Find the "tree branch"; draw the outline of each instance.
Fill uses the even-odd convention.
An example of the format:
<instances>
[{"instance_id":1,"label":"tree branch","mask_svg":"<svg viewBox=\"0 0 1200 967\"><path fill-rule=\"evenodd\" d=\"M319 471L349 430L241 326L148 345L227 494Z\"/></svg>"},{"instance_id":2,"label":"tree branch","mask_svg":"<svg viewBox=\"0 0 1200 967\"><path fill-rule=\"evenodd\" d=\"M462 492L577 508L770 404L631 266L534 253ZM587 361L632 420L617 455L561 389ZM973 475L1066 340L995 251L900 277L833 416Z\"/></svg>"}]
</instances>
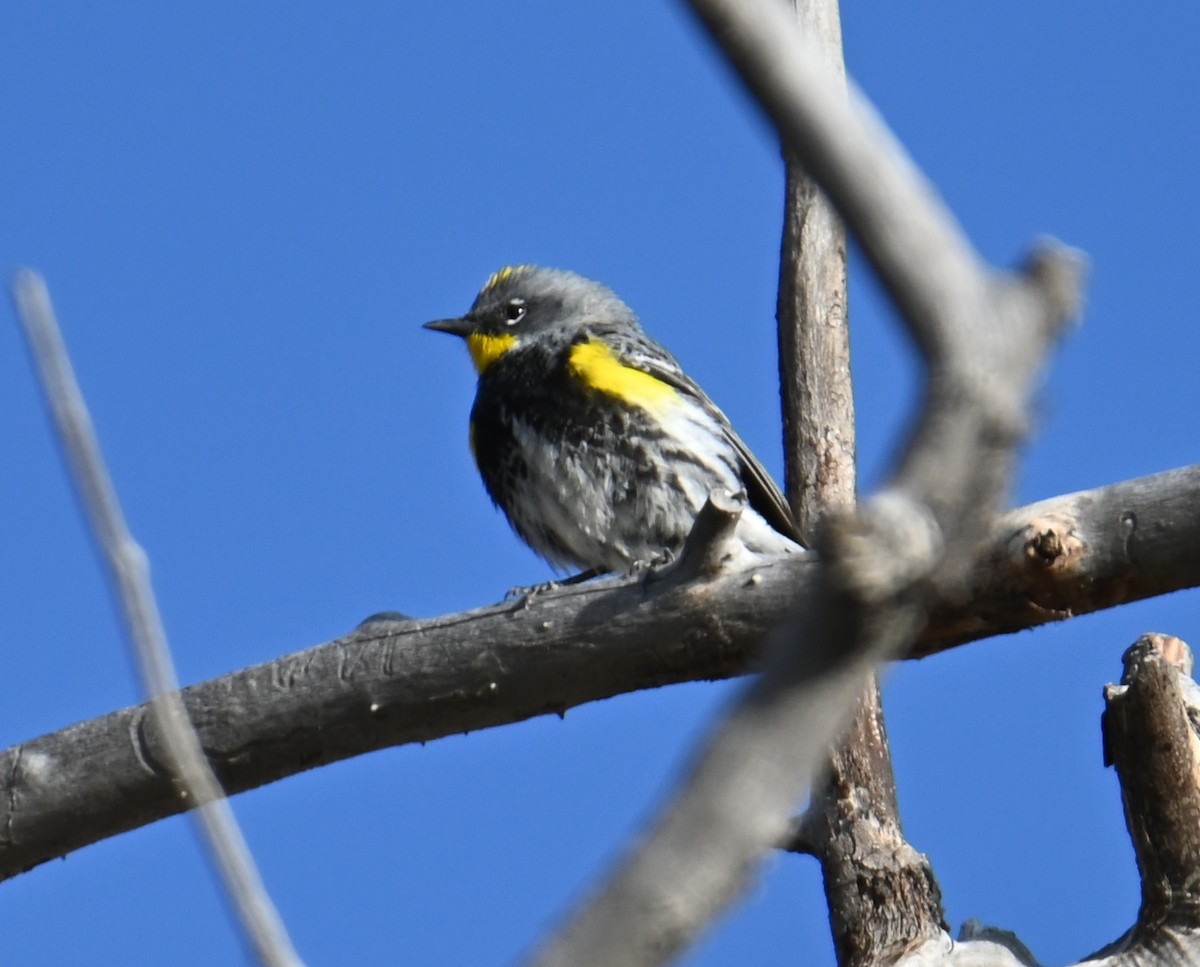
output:
<instances>
[{"instance_id":1,"label":"tree branch","mask_svg":"<svg viewBox=\"0 0 1200 967\"><path fill-rule=\"evenodd\" d=\"M847 317L846 241L841 220L799 162L785 150L786 175L784 223L777 311L784 440L786 493L806 542L813 538L817 520L828 510L852 507L855 499L855 428ZM838 0L798 0L796 14L819 41L828 70L844 84Z\"/></svg>"},{"instance_id":2,"label":"tree branch","mask_svg":"<svg viewBox=\"0 0 1200 967\"><path fill-rule=\"evenodd\" d=\"M841 965L874 964L946 932L940 892L927 858L906 844L901 828L895 781L878 683L874 677L856 703L853 718L841 744L831 750L827 771L814 794L794 850L813 853L820 861L837 959ZM852 507L855 499L855 431L847 317L846 240L842 223L813 180L791 154L786 151L786 198L778 309L780 361L788 497L804 535L812 535L822 513ZM801 0L793 4L802 25L818 41L831 76L845 88L838 0Z\"/></svg>"},{"instance_id":3,"label":"tree branch","mask_svg":"<svg viewBox=\"0 0 1200 967\"><path fill-rule=\"evenodd\" d=\"M1106 707L1102 720L1106 764L1115 766L1121 786L1123 806L1141 878L1142 901L1135 925L1114 942L1080 962L1081 967L1179 967L1200 963L1200 689L1192 679L1193 653L1182 640L1165 634L1146 634L1125 652L1122 683L1105 688ZM968 922L958 942L931 941L899 961L895 967L1019 967L1038 963L1014 935Z\"/></svg>"},{"instance_id":4,"label":"tree branch","mask_svg":"<svg viewBox=\"0 0 1200 967\"><path fill-rule=\"evenodd\" d=\"M993 523L961 595L938 606L909 657L923 657L979 637L1012 632L1197 585L1200 574L1200 545L1196 528L1200 514L1194 502L1200 497L1200 464L1047 500L1005 513Z\"/></svg>"},{"instance_id":5,"label":"tree branch","mask_svg":"<svg viewBox=\"0 0 1200 967\"><path fill-rule=\"evenodd\" d=\"M888 963L926 941L947 936L941 893L928 858L906 842L901 826L895 780L877 679L873 676L867 688L856 700L852 724L830 758L829 773L814 796L797 837L789 842L788 849L812 853L820 860L837 960L843 966Z\"/></svg>"},{"instance_id":6,"label":"tree branch","mask_svg":"<svg viewBox=\"0 0 1200 967\"><path fill-rule=\"evenodd\" d=\"M70 471L124 620L144 691L151 698L149 714L164 737L165 763L179 787L179 796L197 807L196 818L225 890L225 895L259 961L268 967L301 967L302 963L261 880L251 854L221 788L205 760L200 741L189 722L150 579L147 556L129 531L64 344L43 279L29 270L20 271L13 284L14 301Z\"/></svg>"},{"instance_id":7,"label":"tree branch","mask_svg":"<svg viewBox=\"0 0 1200 967\"><path fill-rule=\"evenodd\" d=\"M782 620L792 599L815 581L815 561L794 555L688 585L611 578L546 593L525 609L511 603L420 621L372 620L340 639L185 688L181 694L212 766L228 794L238 793L331 762L394 745L426 741L548 714L632 691L688 681L728 678L746 672L768 630ZM1198 465L1038 503L1004 515L994 527L966 598L938 607L910 653L921 655L1200 584L1200 469ZM10 877L77 848L183 811L163 763L161 740L143 705L113 712L11 747L0 754L0 877ZM1038 550L1045 542L1047 520L1069 548L1069 566L1048 567Z\"/></svg>"},{"instance_id":8,"label":"tree branch","mask_svg":"<svg viewBox=\"0 0 1200 967\"><path fill-rule=\"evenodd\" d=\"M1107 967L1137 967L1200 962L1200 690L1192 679L1193 657L1186 643L1165 634L1145 634L1125 653L1122 683L1106 687L1103 724L1106 763L1114 766L1120 780L1126 820L1135 851L1142 888L1142 901L1135 926L1116 942L1092 957Z\"/></svg>"},{"instance_id":9,"label":"tree branch","mask_svg":"<svg viewBox=\"0 0 1200 967\"><path fill-rule=\"evenodd\" d=\"M911 440L889 485L855 512L829 515L817 529L816 593L802 596L790 619L773 634L763 673L750 684L699 752L691 771L643 839L532 961L540 966L662 964L741 893L762 854L783 840L789 818L872 668L880 661L903 652L923 627L934 599L957 590L986 524L1005 494L1034 379L1050 346L1078 302L1081 265L1063 250L1042 249L1019 276L996 275L979 261L941 205L929 201L927 188L875 116L848 107L819 64L819 53L773 0L693 0L694 7L776 123L785 146L814 171L889 286L928 365L928 393ZM885 200L845 177L847 170L874 171L896 196ZM918 265L903 252L913 245L928 257ZM812 68L790 71L791 61L813 60Z\"/></svg>"}]
</instances>

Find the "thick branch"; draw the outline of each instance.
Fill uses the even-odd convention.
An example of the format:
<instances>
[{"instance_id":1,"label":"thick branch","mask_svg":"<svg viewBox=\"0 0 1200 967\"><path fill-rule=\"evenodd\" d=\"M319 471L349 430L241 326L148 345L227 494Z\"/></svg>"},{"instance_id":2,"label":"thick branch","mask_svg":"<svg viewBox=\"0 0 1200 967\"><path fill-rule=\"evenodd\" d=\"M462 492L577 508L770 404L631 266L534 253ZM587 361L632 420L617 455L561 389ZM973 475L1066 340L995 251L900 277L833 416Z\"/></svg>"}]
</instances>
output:
<instances>
[{"instance_id":1,"label":"thick branch","mask_svg":"<svg viewBox=\"0 0 1200 967\"><path fill-rule=\"evenodd\" d=\"M802 827L801 842L791 846L814 854L820 859L838 963L846 966L889 963L921 943L947 935L940 890L928 858L909 845L902 832L893 770L877 680L873 680L856 702L852 724L830 758L829 774L816 794Z\"/></svg>"},{"instance_id":2,"label":"thick branch","mask_svg":"<svg viewBox=\"0 0 1200 967\"><path fill-rule=\"evenodd\" d=\"M538 597L528 609L506 604L424 621L375 621L338 640L186 688L182 694L207 754L228 793L244 791L317 766L392 745L429 740L552 713L622 693L680 682L731 677L745 672L766 632L782 619L797 589L814 580L814 561L793 556L692 585L645 584L624 579L593 582ZM989 561L975 576L971 598L939 608L913 650L922 656L972 641L1200 584L1200 465L1046 501L1005 515L991 533ZM177 813L182 809L162 763L159 740L148 724L146 705L92 718L0 753L0 876L11 876L84 845ZM1061 536L1071 551L1042 557L1048 534Z\"/></svg>"},{"instance_id":3,"label":"thick branch","mask_svg":"<svg viewBox=\"0 0 1200 967\"><path fill-rule=\"evenodd\" d=\"M1059 497L1007 512L994 522L962 595L935 608L929 626L913 648L910 657L922 657L977 638L1020 630L1196 585L1200 570L1200 507L1200 464Z\"/></svg>"},{"instance_id":4,"label":"thick branch","mask_svg":"<svg viewBox=\"0 0 1200 967\"><path fill-rule=\"evenodd\" d=\"M1200 709L1200 691L1191 677L1193 662L1191 651L1181 640L1166 635L1152 634L1141 637L1124 655L1125 671L1120 685L1106 688L1104 726L1106 760L1115 767L1121 784L1126 820L1135 850L1142 887L1142 902L1135 925L1126 935L1096 956L1111 967L1127 967L1200 962Z\"/></svg>"}]
</instances>

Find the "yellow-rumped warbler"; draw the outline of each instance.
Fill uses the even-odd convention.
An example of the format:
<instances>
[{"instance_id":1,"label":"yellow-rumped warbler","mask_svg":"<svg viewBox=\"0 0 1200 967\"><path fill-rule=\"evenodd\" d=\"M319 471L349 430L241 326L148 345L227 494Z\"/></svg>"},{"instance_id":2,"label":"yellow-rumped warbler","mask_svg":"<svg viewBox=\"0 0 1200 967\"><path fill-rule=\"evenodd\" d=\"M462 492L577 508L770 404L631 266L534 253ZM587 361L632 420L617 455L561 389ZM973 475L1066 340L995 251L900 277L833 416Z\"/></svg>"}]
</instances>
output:
<instances>
[{"instance_id":1,"label":"yellow-rumped warbler","mask_svg":"<svg viewBox=\"0 0 1200 967\"><path fill-rule=\"evenodd\" d=\"M780 491L722 413L665 349L646 335L630 308L605 286L567 271L523 265L503 268L489 278L464 317L427 322L425 328L464 337L479 378L470 420L470 446L488 493L521 538L552 565L626 573L677 554L709 494L719 489L747 494L748 502L735 533L751 552L775 553L799 549L797 527Z\"/></svg>"}]
</instances>

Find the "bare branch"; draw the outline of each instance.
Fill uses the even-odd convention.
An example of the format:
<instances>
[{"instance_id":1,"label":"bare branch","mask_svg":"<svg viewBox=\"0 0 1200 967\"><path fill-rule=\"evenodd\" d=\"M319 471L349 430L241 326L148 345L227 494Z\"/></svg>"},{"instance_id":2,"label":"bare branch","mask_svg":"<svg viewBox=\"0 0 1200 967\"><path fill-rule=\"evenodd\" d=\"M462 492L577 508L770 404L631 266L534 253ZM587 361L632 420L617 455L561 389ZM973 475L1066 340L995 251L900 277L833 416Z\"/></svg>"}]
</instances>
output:
<instances>
[{"instance_id":1,"label":"bare branch","mask_svg":"<svg viewBox=\"0 0 1200 967\"><path fill-rule=\"evenodd\" d=\"M1135 926L1123 937L1093 957L1109 967L1195 963L1200 961L1200 690L1191 677L1194 659L1188 646L1178 639L1161 633L1142 636L1124 655L1125 670L1120 685L1109 685L1105 692L1104 730L1106 761L1115 766L1121 784L1126 820L1137 859L1142 889L1142 901Z\"/></svg>"},{"instance_id":2,"label":"bare branch","mask_svg":"<svg viewBox=\"0 0 1200 967\"><path fill-rule=\"evenodd\" d=\"M1020 630L1195 585L1200 572L1196 501L1200 475L1200 464L1059 497L1006 512L993 523L962 595L936 608L928 627L910 656L922 657L983 636Z\"/></svg>"},{"instance_id":3,"label":"bare branch","mask_svg":"<svg viewBox=\"0 0 1200 967\"><path fill-rule=\"evenodd\" d=\"M924 941L947 936L940 890L927 857L906 842L901 827L894 775L877 680L872 680L855 704L853 720L841 743L832 753L828 776L823 780L803 821L801 840L792 839L788 847L814 853L820 861L839 965L887 964Z\"/></svg>"},{"instance_id":4,"label":"bare branch","mask_svg":"<svg viewBox=\"0 0 1200 967\"><path fill-rule=\"evenodd\" d=\"M745 502L734 495L716 492L710 495L695 521L677 561L672 564L661 577L679 583L702 579L710 579L731 568L734 559L744 551L744 545L734 539L735 529Z\"/></svg>"},{"instance_id":5,"label":"bare branch","mask_svg":"<svg viewBox=\"0 0 1200 967\"><path fill-rule=\"evenodd\" d=\"M591 582L538 596L528 609L510 603L426 620L371 619L343 638L185 688L181 693L209 760L228 793L240 792L328 763L394 745L431 740L544 715L636 690L744 674L770 628L782 621L794 596L815 583L814 559L792 555L690 585L618 579ZM911 651L918 656L1200 584L1200 471L1198 465L1042 502L1004 515L986 545L1007 552L976 573L966 598L939 607ZM144 705L108 713L0 752L0 878L9 877L86 845L185 810L169 779L158 730ZM1040 532L1033 522L1050 518L1071 538L1070 566L1047 573L1041 557L1023 550Z\"/></svg>"},{"instance_id":6,"label":"bare branch","mask_svg":"<svg viewBox=\"0 0 1200 967\"><path fill-rule=\"evenodd\" d=\"M785 151L786 171L785 209L778 304L777 308L787 496L806 540L811 540L817 520L827 510L853 506L855 495L855 430L847 319L846 243L844 226L820 190L796 159ZM838 0L799 0L795 11L818 41L830 74L844 83Z\"/></svg>"},{"instance_id":7,"label":"bare branch","mask_svg":"<svg viewBox=\"0 0 1200 967\"><path fill-rule=\"evenodd\" d=\"M1193 654L1182 640L1165 634L1146 634L1125 652L1122 683L1105 688L1106 709L1102 721L1107 764L1114 765L1119 777L1126 820L1134 846L1142 887L1142 902L1135 925L1120 938L1079 963L1096 967L1183 967L1200 962L1200 736L1200 690L1192 678ZM896 967L970 967L974 965L1035 965L1035 959L1013 935L968 922L958 943L930 942L899 961Z\"/></svg>"},{"instance_id":8,"label":"bare branch","mask_svg":"<svg viewBox=\"0 0 1200 967\"><path fill-rule=\"evenodd\" d=\"M271 967L300 967L300 960L267 893L220 786L207 763L199 739L188 720L151 584L147 556L128 531L42 278L29 270L18 272L12 288L14 299L56 428L101 555L123 613L145 693L151 697L149 714L164 736L165 763L179 785L179 796L199 805L197 816L235 911L259 960Z\"/></svg>"},{"instance_id":9,"label":"bare branch","mask_svg":"<svg viewBox=\"0 0 1200 967\"><path fill-rule=\"evenodd\" d=\"M875 663L902 652L922 629L935 596L957 589L985 524L1004 496L1031 386L1049 346L1065 322L1079 274L1077 261L1063 252L1047 252L1017 279L994 276L979 262L948 214L934 204L907 159L872 115L848 110L821 67L789 74L790 61L820 57L773 0L692 0L695 7L777 123L784 142L825 187L891 287L929 366L928 393L915 432L890 486L856 512L825 517L815 536L822 563L815 577L818 594L802 597L795 613L773 636L764 673L749 686L705 745L687 778L641 843L534 959L539 966L660 964L674 954L740 893L761 855L782 839L793 810ZM842 179L861 151L902 202L922 209L899 219L868 190ZM917 266L897 253L912 244L925 251L929 263ZM831 163L823 171L809 162L815 156ZM788 82L817 78L815 89Z\"/></svg>"},{"instance_id":10,"label":"bare branch","mask_svg":"<svg viewBox=\"0 0 1200 967\"><path fill-rule=\"evenodd\" d=\"M946 416L923 421L909 454L921 454L930 445L952 464L924 464L911 458L901 463L892 485L900 491L940 489L933 478L945 472L957 480L964 469L953 464L975 458L972 437L993 454L1003 452L1010 438L1023 430L1020 402L1028 386L1002 384L987 368L995 363L1021 370L1028 353L1039 354L1046 331L1029 338L1013 326L1031 312L1056 327L1078 306L1079 260L1063 250L1043 249L1034 254L1021 277L994 276L980 263L956 222L866 100L851 83L845 97L823 66L820 48L798 30L778 3L693 0L694 8L775 123L784 144L800 159L853 229L927 357L936 365L947 361L958 373L930 381L932 393L973 400L987 425L955 417L952 408L931 399L931 411ZM955 503L964 517L979 518L978 509L1008 472L1004 461L987 460L988 475L967 471L981 488L977 501ZM941 574L948 579L964 561L951 557ZM930 508L941 526L946 525L945 509L936 503ZM965 541L958 552L970 551L971 541Z\"/></svg>"},{"instance_id":11,"label":"bare branch","mask_svg":"<svg viewBox=\"0 0 1200 967\"><path fill-rule=\"evenodd\" d=\"M815 791L802 828L804 836L791 845L820 859L835 948L841 965L881 963L925 940L946 935L940 893L928 860L904 841L878 681L873 679L855 704L854 716L841 744L831 750L827 772ZM786 151L786 199L778 310L781 383L788 496L804 535L813 535L818 518L828 510L852 507L855 499L855 428L849 354L845 233L840 219L803 167ZM838 0L800 0L792 5L808 33L818 41L831 76L845 88Z\"/></svg>"}]
</instances>

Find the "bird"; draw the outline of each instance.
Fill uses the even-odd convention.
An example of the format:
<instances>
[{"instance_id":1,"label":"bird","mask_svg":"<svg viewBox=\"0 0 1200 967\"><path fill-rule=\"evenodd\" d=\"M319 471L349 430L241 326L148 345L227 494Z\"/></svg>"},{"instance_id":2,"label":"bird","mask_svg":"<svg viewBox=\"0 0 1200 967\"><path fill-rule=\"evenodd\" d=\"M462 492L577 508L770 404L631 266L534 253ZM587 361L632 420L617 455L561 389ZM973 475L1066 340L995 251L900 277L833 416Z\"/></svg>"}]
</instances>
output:
<instances>
[{"instance_id":1,"label":"bird","mask_svg":"<svg viewBox=\"0 0 1200 967\"><path fill-rule=\"evenodd\" d=\"M784 554L804 548L794 516L776 484L733 428L725 415L664 347L646 334L633 311L607 286L570 271L531 265L509 265L490 275L465 315L424 323L424 328L464 339L478 379L469 425L469 445L487 493L521 539L556 570L581 569L585 576L603 573L633 574L676 558L709 494L720 491L746 497L734 536L752 554Z\"/></svg>"}]
</instances>

